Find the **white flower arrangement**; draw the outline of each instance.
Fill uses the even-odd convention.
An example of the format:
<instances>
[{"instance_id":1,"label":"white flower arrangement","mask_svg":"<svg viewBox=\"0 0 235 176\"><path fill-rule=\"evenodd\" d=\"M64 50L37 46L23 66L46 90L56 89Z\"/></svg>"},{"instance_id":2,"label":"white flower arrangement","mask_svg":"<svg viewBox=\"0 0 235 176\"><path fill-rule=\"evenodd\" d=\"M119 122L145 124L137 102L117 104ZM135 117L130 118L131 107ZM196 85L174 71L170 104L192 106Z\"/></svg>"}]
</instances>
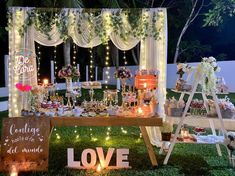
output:
<instances>
[{"instance_id":1,"label":"white flower arrangement","mask_svg":"<svg viewBox=\"0 0 235 176\"><path fill-rule=\"evenodd\" d=\"M219 72L220 72L221 69L218 65L216 59L212 56L208 57L204 57L202 58L202 62L209 63L211 67L212 66L214 70L214 71Z\"/></svg>"},{"instance_id":2,"label":"white flower arrangement","mask_svg":"<svg viewBox=\"0 0 235 176\"><path fill-rule=\"evenodd\" d=\"M209 94L213 91L216 91L216 82L217 78L216 77L215 72L219 72L221 70L219 66L218 66L215 58L211 56L209 57L203 57L201 63L198 65L196 75L197 79L202 79L201 86L202 84L202 89L205 93ZM205 76L201 78L202 74L206 75Z\"/></svg>"},{"instance_id":3,"label":"white flower arrangement","mask_svg":"<svg viewBox=\"0 0 235 176\"><path fill-rule=\"evenodd\" d=\"M187 65L189 64L183 63L177 63L177 74L181 75L180 76L181 79L184 73L187 73L191 71L191 66Z\"/></svg>"}]
</instances>

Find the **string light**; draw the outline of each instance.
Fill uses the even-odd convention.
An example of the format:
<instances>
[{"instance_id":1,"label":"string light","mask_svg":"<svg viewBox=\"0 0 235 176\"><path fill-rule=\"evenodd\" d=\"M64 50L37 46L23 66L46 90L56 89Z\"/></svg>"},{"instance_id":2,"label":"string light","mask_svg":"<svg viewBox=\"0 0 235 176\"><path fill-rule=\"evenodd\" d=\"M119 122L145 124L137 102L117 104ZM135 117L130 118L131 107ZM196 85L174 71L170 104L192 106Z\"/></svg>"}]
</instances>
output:
<instances>
[{"instance_id":1,"label":"string light","mask_svg":"<svg viewBox=\"0 0 235 176\"><path fill-rule=\"evenodd\" d=\"M92 128L88 129L90 130L90 137L91 141L97 141L98 139L94 137L92 132Z\"/></svg>"},{"instance_id":2,"label":"string light","mask_svg":"<svg viewBox=\"0 0 235 176\"><path fill-rule=\"evenodd\" d=\"M126 51L123 51L123 56L124 66L128 65L127 64L126 55ZM121 131L123 134L127 134L127 130L124 130L123 126L122 128L121 126Z\"/></svg>"},{"instance_id":3,"label":"string light","mask_svg":"<svg viewBox=\"0 0 235 176\"><path fill-rule=\"evenodd\" d=\"M57 70L58 72L57 59L57 46L54 46L54 78L55 84L57 84L56 80Z\"/></svg>"},{"instance_id":4,"label":"string light","mask_svg":"<svg viewBox=\"0 0 235 176\"><path fill-rule=\"evenodd\" d=\"M40 47L38 44L37 49L37 56L38 60L37 71L38 82L42 81L40 79L40 69L41 55Z\"/></svg>"},{"instance_id":5,"label":"string light","mask_svg":"<svg viewBox=\"0 0 235 176\"><path fill-rule=\"evenodd\" d=\"M105 87L107 90L108 86L107 85L110 79L110 63L109 65L110 59L110 51L109 53L110 48L108 44L107 44L105 48L106 48L106 52L105 63L105 67L107 67L107 70L105 72L105 83L106 85Z\"/></svg>"},{"instance_id":6,"label":"string light","mask_svg":"<svg viewBox=\"0 0 235 176\"><path fill-rule=\"evenodd\" d=\"M107 141L110 140L111 136L110 138L111 131L111 127L107 127L106 136L105 140Z\"/></svg>"},{"instance_id":7,"label":"string light","mask_svg":"<svg viewBox=\"0 0 235 176\"><path fill-rule=\"evenodd\" d=\"M58 140L61 139L60 135L57 133L56 132L56 137Z\"/></svg>"},{"instance_id":8,"label":"string light","mask_svg":"<svg viewBox=\"0 0 235 176\"><path fill-rule=\"evenodd\" d=\"M142 133L140 133L139 136L138 140L137 138L137 143L141 142L142 138Z\"/></svg>"},{"instance_id":9,"label":"string light","mask_svg":"<svg viewBox=\"0 0 235 176\"><path fill-rule=\"evenodd\" d=\"M92 81L94 77L94 61L93 54L93 50L92 46L89 50L90 56L90 70L89 68L90 76L90 81Z\"/></svg>"},{"instance_id":10,"label":"string light","mask_svg":"<svg viewBox=\"0 0 235 176\"><path fill-rule=\"evenodd\" d=\"M75 130L74 131L75 135L75 139L78 140L80 137L78 133L77 135L77 126L75 126Z\"/></svg>"},{"instance_id":11,"label":"string light","mask_svg":"<svg viewBox=\"0 0 235 176\"><path fill-rule=\"evenodd\" d=\"M73 45L73 63L72 61L73 65L74 66L76 67L76 60L77 50L75 42Z\"/></svg>"},{"instance_id":12,"label":"string light","mask_svg":"<svg viewBox=\"0 0 235 176\"><path fill-rule=\"evenodd\" d=\"M121 126L121 130L123 134L127 134L127 130L124 130L123 126L122 128Z\"/></svg>"},{"instance_id":13,"label":"string light","mask_svg":"<svg viewBox=\"0 0 235 176\"><path fill-rule=\"evenodd\" d=\"M126 66L128 64L126 58L126 51L123 51L123 57L124 65Z\"/></svg>"}]
</instances>

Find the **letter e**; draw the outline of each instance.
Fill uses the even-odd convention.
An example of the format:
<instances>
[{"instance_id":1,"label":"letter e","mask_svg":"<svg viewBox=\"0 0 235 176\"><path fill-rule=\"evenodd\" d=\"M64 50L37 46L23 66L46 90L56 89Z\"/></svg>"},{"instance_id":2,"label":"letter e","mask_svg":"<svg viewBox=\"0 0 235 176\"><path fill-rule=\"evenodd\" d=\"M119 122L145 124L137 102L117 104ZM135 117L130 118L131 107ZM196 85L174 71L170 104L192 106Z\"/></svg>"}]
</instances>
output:
<instances>
[{"instance_id":1,"label":"letter e","mask_svg":"<svg viewBox=\"0 0 235 176\"><path fill-rule=\"evenodd\" d=\"M129 149L117 149L116 153L117 153L116 163L117 167L124 168L130 167L129 166L129 162L127 161L123 161L128 159Z\"/></svg>"}]
</instances>

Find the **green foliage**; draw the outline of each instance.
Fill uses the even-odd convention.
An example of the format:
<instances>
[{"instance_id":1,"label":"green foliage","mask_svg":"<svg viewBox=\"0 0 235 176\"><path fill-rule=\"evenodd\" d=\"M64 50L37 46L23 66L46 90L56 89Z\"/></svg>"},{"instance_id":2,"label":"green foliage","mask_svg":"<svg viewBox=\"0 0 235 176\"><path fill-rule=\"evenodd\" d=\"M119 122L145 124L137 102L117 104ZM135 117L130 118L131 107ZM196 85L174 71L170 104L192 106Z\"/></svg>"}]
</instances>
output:
<instances>
[{"instance_id":1,"label":"green foliage","mask_svg":"<svg viewBox=\"0 0 235 176\"><path fill-rule=\"evenodd\" d=\"M142 9L127 9L119 10L111 14L107 14L103 16L100 9L94 9L90 10L84 8L82 13L73 11L74 18L70 20L70 11L59 9L45 9L35 8L27 11L27 17L24 22L23 26L18 26L18 32L22 37L28 26L31 26L34 22L36 29L47 36L49 40L51 39L50 32L52 29L53 25L56 25L57 29L60 33L60 37L66 40L69 36L68 35L68 28L75 24L78 26L75 26L80 34L83 32L81 28L84 22L84 20L89 22L90 36L89 40L95 36L99 36L104 45L108 43L109 37L108 30L113 30L120 35L125 42L129 36L133 36L140 39L144 39L149 36L153 36L157 40L159 36L159 32L162 28L162 24L160 27L156 27L157 18L161 20L162 16L158 15L154 12L152 22L148 14L146 13L142 13ZM8 30L12 28L13 24L12 12L9 10L8 17ZM131 27L132 28L124 28L122 15L125 15L127 18ZM148 9L144 9L147 13L150 10ZM79 18L75 18L77 14Z\"/></svg>"},{"instance_id":2,"label":"green foliage","mask_svg":"<svg viewBox=\"0 0 235 176\"><path fill-rule=\"evenodd\" d=\"M235 12L235 0L224 0L226 1L218 0L211 0L212 5L210 9L209 9L207 13L205 13L204 24L203 26L218 26L223 23L225 17L227 16L231 17L234 16Z\"/></svg>"}]
</instances>

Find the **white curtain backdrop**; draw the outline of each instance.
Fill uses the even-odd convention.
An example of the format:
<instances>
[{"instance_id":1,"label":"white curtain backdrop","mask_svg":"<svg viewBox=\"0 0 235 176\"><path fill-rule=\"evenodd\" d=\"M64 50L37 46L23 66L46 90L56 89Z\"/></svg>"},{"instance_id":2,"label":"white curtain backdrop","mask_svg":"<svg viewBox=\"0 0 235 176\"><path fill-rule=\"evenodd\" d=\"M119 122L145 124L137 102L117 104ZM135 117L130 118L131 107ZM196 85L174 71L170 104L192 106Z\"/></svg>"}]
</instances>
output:
<instances>
[{"instance_id":1,"label":"white curtain backdrop","mask_svg":"<svg viewBox=\"0 0 235 176\"><path fill-rule=\"evenodd\" d=\"M161 118L165 118L164 105L166 98L166 75L167 69L166 71L167 61L167 14L166 9L162 9L160 10L162 11L157 14L162 17L157 22L157 28L161 28L160 33L160 38L157 40L151 37L149 37L143 41L141 41L140 58L140 68L145 69L155 69L159 70L158 87L157 93L158 107L157 111L159 115ZM148 127L147 130L148 133L152 144L160 147L161 143L159 142L161 139L161 134L159 128L160 127ZM150 15L154 14L152 12L156 9L152 9L149 13L149 15Z\"/></svg>"},{"instance_id":2,"label":"white curtain backdrop","mask_svg":"<svg viewBox=\"0 0 235 176\"><path fill-rule=\"evenodd\" d=\"M148 37L143 40L130 36L125 40L119 34L124 31L115 32L111 29L107 27L104 27L107 32L110 39L119 50L129 50L136 46L141 41L140 62L140 68L149 69L158 69L160 73L159 76L159 81L157 97L159 103L158 110L160 117L164 117L164 105L166 94L166 75L167 53L167 13L165 8L157 8L155 9L150 9L149 11L143 10L142 13L146 13L150 16L149 23L152 22L153 13L157 13L157 21L156 28L158 28L160 32L159 38L157 41L152 37ZM14 52L19 48L26 48L31 50L35 53L34 41L35 41L42 45L49 46L55 46L64 43L60 33L55 25L53 25L50 34L51 39L49 40L47 35L44 34L37 30L35 26L28 27L23 38L18 34L19 26L23 24L27 16L27 12L30 8L24 8L12 7L13 17L13 26L9 32L9 53L10 57L9 68L9 116L11 117L20 115L20 111L22 108L22 103L20 103L22 98L17 90L16 91L15 85L19 80L12 69L16 63L14 59ZM79 13L83 13L81 9L65 9L65 11L69 16L68 35L72 38L74 43L80 47L88 48L100 45L102 42L89 25L90 25L87 18L80 19ZM152 144L157 145L160 137L159 129L154 127L147 130L149 134ZM34 75L27 83L33 86L37 84L37 74L36 59L34 63L35 70ZM104 9L101 14L102 18L106 18L107 14L111 14L119 9ZM124 15L122 16L123 26L122 30L130 29L130 25ZM77 21L82 19L80 30L83 33L79 33L77 26ZM93 18L95 24L99 23L100 18ZM110 22L108 18L106 22Z\"/></svg>"}]
</instances>

